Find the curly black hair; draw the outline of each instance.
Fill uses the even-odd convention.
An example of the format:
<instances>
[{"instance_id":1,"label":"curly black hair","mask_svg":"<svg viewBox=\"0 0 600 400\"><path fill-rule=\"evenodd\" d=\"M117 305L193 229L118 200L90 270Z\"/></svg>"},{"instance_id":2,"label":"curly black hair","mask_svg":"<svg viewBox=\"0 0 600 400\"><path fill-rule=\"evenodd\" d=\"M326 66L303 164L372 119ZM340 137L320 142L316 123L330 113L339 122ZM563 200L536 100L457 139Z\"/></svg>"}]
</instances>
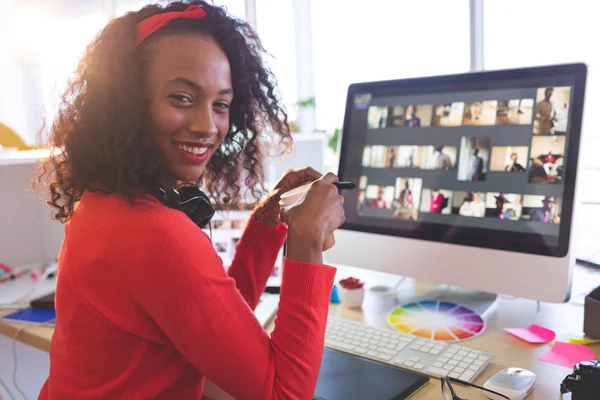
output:
<instances>
[{"instance_id":1,"label":"curly black hair","mask_svg":"<svg viewBox=\"0 0 600 400\"><path fill-rule=\"evenodd\" d=\"M112 20L88 46L62 98L57 116L50 128L50 158L44 163L42 173L37 182L49 182L50 197L48 203L55 208L54 218L65 222L72 213L83 192L99 187L110 193L116 193L132 200L141 193L149 193L156 187L171 189L178 184L161 162L148 134L149 114L149 100L142 80L152 58L153 44L159 36L176 34L198 34L210 37L222 48L230 63L234 96L230 110L230 129L220 147L210 160L204 174L196 184L203 186L211 198L224 208L237 208L245 194L244 188L253 199L258 199L263 191L263 157L266 134L273 134L281 149L288 149L292 141L286 113L280 103L274 76L263 63L264 50L257 35L247 23L231 16L222 8L203 1L176 1L165 6L151 5ZM208 16L203 20L173 20L136 47L136 27L139 22L155 14L184 10L192 4L201 6Z\"/></svg>"}]
</instances>

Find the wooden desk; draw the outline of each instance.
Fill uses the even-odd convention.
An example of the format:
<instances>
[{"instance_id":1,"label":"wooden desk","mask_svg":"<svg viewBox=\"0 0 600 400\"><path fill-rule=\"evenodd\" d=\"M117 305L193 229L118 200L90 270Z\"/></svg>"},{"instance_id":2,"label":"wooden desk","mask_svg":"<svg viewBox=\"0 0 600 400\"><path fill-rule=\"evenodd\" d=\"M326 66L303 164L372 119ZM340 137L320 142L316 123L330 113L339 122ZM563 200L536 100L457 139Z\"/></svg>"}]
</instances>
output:
<instances>
[{"instance_id":1,"label":"wooden desk","mask_svg":"<svg viewBox=\"0 0 600 400\"><path fill-rule=\"evenodd\" d=\"M532 393L527 399L538 400L560 399L559 386L561 381L571 371L567 368L536 360L539 356L550 349L550 345L531 345L505 333L503 329L507 327L525 327L532 323L536 323L554 330L558 333L581 333L583 325L583 293L595 285L599 285L600 272L591 272L583 268L576 268L573 301L563 304L541 303L539 313L536 301L500 297L494 310L487 317L487 328L484 334L472 340L460 344L475 349L490 351L497 354L492 363L478 378L475 383L481 385L491 376L505 367L519 367L528 369L537 374L538 381ZM362 310L352 310L343 308L338 305L331 305L330 312L352 320L360 321L373 326L386 326L385 317L390 308L398 303L398 299L376 296L367 292ZM48 351L53 329L46 327L32 327L20 333L17 339L39 349ZM417 400L437 400L441 398L440 384L438 379L432 379L430 383L413 398ZM350 273L365 279L369 282L380 282L398 278L363 270L359 271L340 270L340 278ZM482 399L486 398L476 389L457 387L459 396L471 399ZM0 323L0 333L12 338L23 325ZM596 352L596 358L600 358L600 344L589 346ZM0 311L0 315L5 315L11 311ZM273 330L273 323L266 330Z\"/></svg>"}]
</instances>

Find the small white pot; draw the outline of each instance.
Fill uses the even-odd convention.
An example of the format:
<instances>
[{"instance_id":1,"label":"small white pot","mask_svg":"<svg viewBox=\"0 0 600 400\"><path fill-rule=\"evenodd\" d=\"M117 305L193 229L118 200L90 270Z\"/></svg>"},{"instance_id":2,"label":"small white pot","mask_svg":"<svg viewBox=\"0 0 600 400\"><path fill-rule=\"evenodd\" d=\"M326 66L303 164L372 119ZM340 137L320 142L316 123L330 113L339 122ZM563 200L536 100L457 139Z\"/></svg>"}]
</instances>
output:
<instances>
[{"instance_id":1,"label":"small white pot","mask_svg":"<svg viewBox=\"0 0 600 400\"><path fill-rule=\"evenodd\" d=\"M350 289L346 289L338 285L338 289L340 300L341 306L348 308L360 308L363 302L364 294L364 289L362 288Z\"/></svg>"}]
</instances>

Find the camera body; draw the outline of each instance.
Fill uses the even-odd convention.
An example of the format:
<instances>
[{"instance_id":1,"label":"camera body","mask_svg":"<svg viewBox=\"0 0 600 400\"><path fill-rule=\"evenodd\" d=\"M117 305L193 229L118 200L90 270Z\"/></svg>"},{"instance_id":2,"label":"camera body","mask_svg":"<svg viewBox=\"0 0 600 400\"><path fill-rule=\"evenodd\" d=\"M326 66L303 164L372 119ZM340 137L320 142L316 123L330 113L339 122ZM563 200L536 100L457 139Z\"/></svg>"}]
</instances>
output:
<instances>
[{"instance_id":1,"label":"camera body","mask_svg":"<svg viewBox=\"0 0 600 400\"><path fill-rule=\"evenodd\" d=\"M598 399L598 395L600 392L600 362L596 361L586 361L575 365L573 373L568 375L563 381L560 388L562 394L570 392L572 393L572 400L591 400Z\"/></svg>"}]
</instances>

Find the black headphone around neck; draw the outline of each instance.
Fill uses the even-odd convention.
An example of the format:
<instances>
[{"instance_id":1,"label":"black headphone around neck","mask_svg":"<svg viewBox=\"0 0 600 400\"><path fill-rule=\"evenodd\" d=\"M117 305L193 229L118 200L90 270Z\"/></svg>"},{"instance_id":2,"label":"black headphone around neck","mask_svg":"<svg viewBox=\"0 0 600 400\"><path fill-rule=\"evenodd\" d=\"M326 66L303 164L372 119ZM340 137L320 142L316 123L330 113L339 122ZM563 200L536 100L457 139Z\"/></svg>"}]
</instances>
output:
<instances>
[{"instance_id":1,"label":"black headphone around neck","mask_svg":"<svg viewBox=\"0 0 600 400\"><path fill-rule=\"evenodd\" d=\"M186 214L199 228L204 229L210 222L215 213L215 211L207 195L198 188L194 186L185 186L178 189L172 189L168 191L158 187L150 193L156 198L168 207L178 210Z\"/></svg>"}]
</instances>

